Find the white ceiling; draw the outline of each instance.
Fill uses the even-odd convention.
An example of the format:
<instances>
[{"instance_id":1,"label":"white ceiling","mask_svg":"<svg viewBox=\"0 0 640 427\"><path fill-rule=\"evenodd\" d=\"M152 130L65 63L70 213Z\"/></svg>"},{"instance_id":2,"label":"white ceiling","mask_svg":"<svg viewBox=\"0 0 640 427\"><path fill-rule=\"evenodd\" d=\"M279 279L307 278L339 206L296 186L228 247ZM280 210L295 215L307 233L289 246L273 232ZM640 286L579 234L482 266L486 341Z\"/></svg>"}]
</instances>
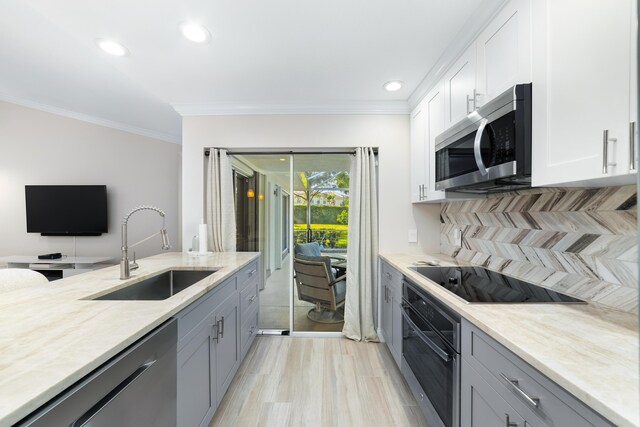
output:
<instances>
[{"instance_id":1,"label":"white ceiling","mask_svg":"<svg viewBox=\"0 0 640 427\"><path fill-rule=\"evenodd\" d=\"M173 107L191 112L210 109L237 111L284 106L292 110L322 105L337 109L370 104L378 110L406 109L406 101L470 19L482 8L495 7L497 0L400 0L268 0L221 1L203 0L112 0L102 2L82 0L0 0L0 99L33 105L40 104L62 111L169 140L180 141L181 121ZM189 19L204 24L212 33L210 44L193 44L180 36L179 24ZM130 50L130 55L122 58L108 56L96 47L94 41L97 37L119 40ZM405 81L405 87L396 93L384 92L382 85L393 78Z\"/></svg>"}]
</instances>

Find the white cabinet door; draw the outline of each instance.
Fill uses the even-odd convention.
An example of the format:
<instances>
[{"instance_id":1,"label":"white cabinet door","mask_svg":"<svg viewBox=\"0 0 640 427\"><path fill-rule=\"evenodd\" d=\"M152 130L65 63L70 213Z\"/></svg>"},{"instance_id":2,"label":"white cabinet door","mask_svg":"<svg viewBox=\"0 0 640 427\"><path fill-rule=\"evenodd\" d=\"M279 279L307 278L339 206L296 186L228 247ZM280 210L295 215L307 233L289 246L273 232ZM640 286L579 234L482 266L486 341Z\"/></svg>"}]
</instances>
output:
<instances>
[{"instance_id":1,"label":"white cabinet door","mask_svg":"<svg viewBox=\"0 0 640 427\"><path fill-rule=\"evenodd\" d=\"M530 0L511 0L498 14L476 40L477 64L477 107L487 102L514 85L520 83L527 83L531 81L531 52L530 43L531 27Z\"/></svg>"},{"instance_id":2,"label":"white cabinet door","mask_svg":"<svg viewBox=\"0 0 640 427\"><path fill-rule=\"evenodd\" d=\"M625 180L610 178L630 178L622 150L628 152L629 138L631 7L632 0L593 0L585 1L563 0L536 1L532 2L533 30L533 61L532 66L533 96L532 185L537 186L566 184L571 185L623 184ZM608 142L603 138L608 131Z\"/></svg>"},{"instance_id":3,"label":"white cabinet door","mask_svg":"<svg viewBox=\"0 0 640 427\"><path fill-rule=\"evenodd\" d=\"M637 174L638 154L638 121L637 117L638 111L638 45L638 28L637 1L631 1L632 6L631 19L631 24L630 63L631 67L630 72L630 93L629 136L629 146L627 150L621 147L623 160L627 166L623 169L633 174Z\"/></svg>"},{"instance_id":4,"label":"white cabinet door","mask_svg":"<svg viewBox=\"0 0 640 427\"><path fill-rule=\"evenodd\" d=\"M427 139L427 168L428 182L426 195L428 200L433 201L445 199L445 191L435 191L435 138L445 130L445 103L444 82L439 82L425 98L427 109L426 133Z\"/></svg>"},{"instance_id":5,"label":"white cabinet door","mask_svg":"<svg viewBox=\"0 0 640 427\"><path fill-rule=\"evenodd\" d=\"M425 129L426 117L425 104L424 100L412 111L411 116L411 187L412 203L424 201L425 189L427 182L427 149Z\"/></svg>"},{"instance_id":6,"label":"white cabinet door","mask_svg":"<svg viewBox=\"0 0 640 427\"><path fill-rule=\"evenodd\" d=\"M445 90L445 126L449 127L467 116L470 112L474 110L474 105L476 82L476 48L474 43L456 62L446 73L444 78Z\"/></svg>"},{"instance_id":7,"label":"white cabinet door","mask_svg":"<svg viewBox=\"0 0 640 427\"><path fill-rule=\"evenodd\" d=\"M426 157L425 169L426 177L426 184L423 193L423 201L430 202L438 202L446 200L461 199L474 199L482 196L462 193L439 191L435 190L436 174L436 159L435 155L436 137L445 130L445 96L444 81L441 81L427 94L421 104L424 104L423 110L425 115L425 135Z\"/></svg>"}]
</instances>

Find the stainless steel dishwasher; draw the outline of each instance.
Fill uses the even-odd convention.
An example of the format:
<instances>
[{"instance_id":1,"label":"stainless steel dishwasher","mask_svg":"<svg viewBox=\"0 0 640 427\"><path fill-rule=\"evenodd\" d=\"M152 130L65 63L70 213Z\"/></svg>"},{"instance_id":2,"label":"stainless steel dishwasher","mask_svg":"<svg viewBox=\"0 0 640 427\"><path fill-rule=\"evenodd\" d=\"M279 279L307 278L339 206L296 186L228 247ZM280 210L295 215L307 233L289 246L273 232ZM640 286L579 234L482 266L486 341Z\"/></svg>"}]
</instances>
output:
<instances>
[{"instance_id":1,"label":"stainless steel dishwasher","mask_svg":"<svg viewBox=\"0 0 640 427\"><path fill-rule=\"evenodd\" d=\"M177 370L176 363L177 323L176 319L171 319L151 332L22 421L17 425L22 426L83 426L100 427L105 426L167 427L176 425L176 387Z\"/></svg>"}]
</instances>

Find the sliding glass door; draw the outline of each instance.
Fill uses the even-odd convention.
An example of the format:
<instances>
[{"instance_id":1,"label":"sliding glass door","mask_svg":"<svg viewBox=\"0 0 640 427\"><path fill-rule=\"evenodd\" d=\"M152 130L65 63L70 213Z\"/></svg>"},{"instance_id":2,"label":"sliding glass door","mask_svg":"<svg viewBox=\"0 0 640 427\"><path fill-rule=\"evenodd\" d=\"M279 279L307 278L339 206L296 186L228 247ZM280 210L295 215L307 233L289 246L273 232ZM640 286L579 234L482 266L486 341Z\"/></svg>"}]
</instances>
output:
<instances>
[{"instance_id":1,"label":"sliding glass door","mask_svg":"<svg viewBox=\"0 0 640 427\"><path fill-rule=\"evenodd\" d=\"M237 233L237 247L239 251L260 251L262 258L259 329L273 333L308 332L341 332L345 283L335 285L334 281L344 275L346 267L345 257L348 240L349 169L351 154L246 154L232 154L234 174ZM326 262L328 270L320 269L318 274L325 277L310 277L314 274L299 274L297 283L294 262L297 256L312 256L306 260ZM338 295L328 295L336 289Z\"/></svg>"}]
</instances>

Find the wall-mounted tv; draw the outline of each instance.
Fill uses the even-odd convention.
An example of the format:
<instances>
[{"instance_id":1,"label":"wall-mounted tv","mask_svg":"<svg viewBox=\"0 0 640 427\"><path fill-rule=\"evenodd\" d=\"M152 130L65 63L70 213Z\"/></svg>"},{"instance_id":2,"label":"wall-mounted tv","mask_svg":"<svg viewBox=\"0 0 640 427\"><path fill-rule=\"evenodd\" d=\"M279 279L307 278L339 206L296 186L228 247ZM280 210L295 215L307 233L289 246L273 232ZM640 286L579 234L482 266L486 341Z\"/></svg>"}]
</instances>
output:
<instances>
[{"instance_id":1,"label":"wall-mounted tv","mask_svg":"<svg viewBox=\"0 0 640 427\"><path fill-rule=\"evenodd\" d=\"M26 185L25 190L27 233L40 233L44 236L97 236L108 232L107 201L107 194L106 185Z\"/></svg>"}]
</instances>

